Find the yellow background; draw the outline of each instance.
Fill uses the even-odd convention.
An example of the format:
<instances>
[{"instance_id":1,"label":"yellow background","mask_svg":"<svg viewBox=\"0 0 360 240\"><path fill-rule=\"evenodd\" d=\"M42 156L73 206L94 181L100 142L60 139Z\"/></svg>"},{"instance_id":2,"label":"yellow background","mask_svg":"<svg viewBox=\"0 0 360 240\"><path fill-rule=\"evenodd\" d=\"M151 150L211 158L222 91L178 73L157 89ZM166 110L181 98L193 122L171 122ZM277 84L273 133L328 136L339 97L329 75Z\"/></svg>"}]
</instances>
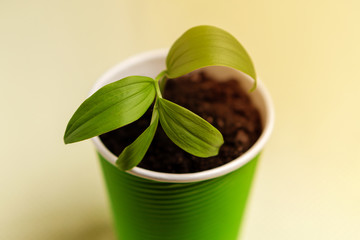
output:
<instances>
[{"instance_id":1,"label":"yellow background","mask_svg":"<svg viewBox=\"0 0 360 240\"><path fill-rule=\"evenodd\" d=\"M169 47L178 36L190 27L201 24L209 24L224 28L240 40L253 58L257 72L270 91L276 108L276 125L258 169L243 231L243 240L275 239L280 240L360 240L360 106L360 2L356 0L333 1L319 0L288 1L284 0L220 1L171 0L69 1L33 0L29 1L1 0L0 5L0 111L1 146L0 185L0 240L43 240L113 239L109 210L98 161L90 141L64 146L62 139L67 122L77 107L84 99L95 80L107 69L127 57L146 50Z\"/></svg>"}]
</instances>

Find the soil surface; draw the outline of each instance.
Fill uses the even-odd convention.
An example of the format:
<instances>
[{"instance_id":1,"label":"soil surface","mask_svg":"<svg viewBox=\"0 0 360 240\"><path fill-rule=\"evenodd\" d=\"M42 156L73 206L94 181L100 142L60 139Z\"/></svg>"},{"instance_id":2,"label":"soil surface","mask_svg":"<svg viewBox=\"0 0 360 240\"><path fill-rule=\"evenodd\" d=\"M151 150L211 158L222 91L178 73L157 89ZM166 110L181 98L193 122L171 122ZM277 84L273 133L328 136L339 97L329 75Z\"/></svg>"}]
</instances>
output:
<instances>
[{"instance_id":1,"label":"soil surface","mask_svg":"<svg viewBox=\"0 0 360 240\"><path fill-rule=\"evenodd\" d=\"M209 122L221 132L224 138L224 143L217 156L208 158L201 158L193 156L176 146L166 135L163 131L160 122L152 143L147 153L142 161L138 166L143 168L160 172L175 173L188 173L197 172L214 168L229 162L244 153L254 144L261 134L262 128L259 112L252 104L248 96L249 93L241 88L239 82L234 79L230 79L224 82L219 82L202 73L194 73L175 79L168 79L163 97L180 105L192 111L205 119ZM146 113L146 114L138 120L124 127L102 135L100 137L109 150L118 156L125 147L133 142L148 126L150 122L152 106Z\"/></svg>"}]
</instances>

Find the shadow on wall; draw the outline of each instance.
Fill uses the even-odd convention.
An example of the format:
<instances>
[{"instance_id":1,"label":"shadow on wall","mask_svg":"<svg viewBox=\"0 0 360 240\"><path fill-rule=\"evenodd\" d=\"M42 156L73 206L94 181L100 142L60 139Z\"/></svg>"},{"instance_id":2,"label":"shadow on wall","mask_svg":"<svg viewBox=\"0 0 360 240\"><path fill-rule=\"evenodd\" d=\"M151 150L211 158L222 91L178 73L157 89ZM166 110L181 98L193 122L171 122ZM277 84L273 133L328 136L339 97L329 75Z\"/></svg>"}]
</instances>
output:
<instances>
[{"instance_id":1,"label":"shadow on wall","mask_svg":"<svg viewBox=\"0 0 360 240\"><path fill-rule=\"evenodd\" d=\"M54 232L53 235L48 234L50 235L45 239L60 240L65 240L63 239L70 240L115 240L115 236L113 231L111 227L113 226L103 222L97 222L87 226L84 228L76 230L68 231L65 229L62 231Z\"/></svg>"},{"instance_id":2,"label":"shadow on wall","mask_svg":"<svg viewBox=\"0 0 360 240\"><path fill-rule=\"evenodd\" d=\"M112 227L112 223L107 221L102 221L100 218L99 221L93 221L91 222L84 220L84 223L77 227L71 227L67 224L63 227L60 226L50 225L50 227L42 228L38 228L35 234L30 237L25 239L49 240L47 239L56 240L111 240L115 240L115 236Z\"/></svg>"},{"instance_id":3,"label":"shadow on wall","mask_svg":"<svg viewBox=\"0 0 360 240\"><path fill-rule=\"evenodd\" d=\"M30 214L17 220L17 225L19 230L15 233L16 235L9 236L7 239L32 240L109 240L116 240L112 222L107 210L86 206L85 208L81 207L77 208L69 207L66 209L51 209L53 210L43 209L42 213L34 214Z\"/></svg>"}]
</instances>

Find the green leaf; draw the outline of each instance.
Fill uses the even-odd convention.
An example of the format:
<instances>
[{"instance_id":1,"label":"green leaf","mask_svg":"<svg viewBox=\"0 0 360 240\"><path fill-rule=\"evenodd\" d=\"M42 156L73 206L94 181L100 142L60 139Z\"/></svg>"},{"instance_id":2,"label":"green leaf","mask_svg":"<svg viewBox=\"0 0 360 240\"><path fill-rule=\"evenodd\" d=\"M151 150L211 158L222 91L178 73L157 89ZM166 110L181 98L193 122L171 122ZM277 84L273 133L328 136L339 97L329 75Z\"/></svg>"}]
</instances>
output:
<instances>
[{"instance_id":1,"label":"green leaf","mask_svg":"<svg viewBox=\"0 0 360 240\"><path fill-rule=\"evenodd\" d=\"M184 150L193 155L200 157L208 157L217 155L220 148L224 141L220 132L209 123L194 113L180 106L165 99L161 98L159 100L159 108L160 122L163 129L169 138L177 145Z\"/></svg>"},{"instance_id":2,"label":"green leaf","mask_svg":"<svg viewBox=\"0 0 360 240\"><path fill-rule=\"evenodd\" d=\"M152 78L140 76L130 76L107 85L103 87L83 102L71 118L66 129L64 139L65 143L70 143L79 141L93 137L110 131L128 124L136 120L142 116L152 103L155 97L155 82Z\"/></svg>"},{"instance_id":3,"label":"green leaf","mask_svg":"<svg viewBox=\"0 0 360 240\"><path fill-rule=\"evenodd\" d=\"M227 32L217 27L203 25L192 28L185 32L172 46L166 59L167 73L168 78L175 78L186 74L203 67L216 65L234 68L248 75L254 79L254 88L256 84L256 75L252 61L246 51L236 38Z\"/></svg>"},{"instance_id":4,"label":"green leaf","mask_svg":"<svg viewBox=\"0 0 360 240\"><path fill-rule=\"evenodd\" d=\"M139 164L145 155L152 141L156 131L158 124L159 116L157 111L158 110L154 108L152 120L150 126L131 144L125 148L118 158L116 162L116 166L120 169L124 171L128 170L134 167Z\"/></svg>"}]
</instances>

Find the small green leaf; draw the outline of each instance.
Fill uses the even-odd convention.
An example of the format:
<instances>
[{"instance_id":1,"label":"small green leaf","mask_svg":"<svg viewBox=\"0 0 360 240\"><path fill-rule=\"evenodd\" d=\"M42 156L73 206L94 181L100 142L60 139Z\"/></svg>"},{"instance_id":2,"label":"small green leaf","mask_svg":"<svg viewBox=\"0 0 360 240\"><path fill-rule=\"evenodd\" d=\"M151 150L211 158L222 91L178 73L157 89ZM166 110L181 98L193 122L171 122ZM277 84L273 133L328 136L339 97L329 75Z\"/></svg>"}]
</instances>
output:
<instances>
[{"instance_id":1,"label":"small green leaf","mask_svg":"<svg viewBox=\"0 0 360 240\"><path fill-rule=\"evenodd\" d=\"M248 75L254 79L254 87L256 84L256 75L252 61L246 51L236 38L227 32L219 28L211 26L197 26L186 31L172 46L166 59L167 73L168 78L175 78L186 74L203 67L216 65L234 68Z\"/></svg>"},{"instance_id":2,"label":"small green leaf","mask_svg":"<svg viewBox=\"0 0 360 240\"><path fill-rule=\"evenodd\" d=\"M103 87L83 102L71 118L66 129L64 139L65 143L70 143L79 141L93 137L110 131L128 124L136 120L142 116L152 103L155 97L155 82L152 78L140 76L131 76L109 84Z\"/></svg>"},{"instance_id":3,"label":"small green leaf","mask_svg":"<svg viewBox=\"0 0 360 240\"><path fill-rule=\"evenodd\" d=\"M131 144L125 148L118 158L116 162L116 166L120 169L124 171L128 170L134 167L139 164L145 155L152 141L156 131L158 124L159 116L157 111L158 110L154 108L152 120L150 126Z\"/></svg>"},{"instance_id":4,"label":"small green leaf","mask_svg":"<svg viewBox=\"0 0 360 240\"><path fill-rule=\"evenodd\" d=\"M161 98L159 100L159 108L160 122L163 129L169 138L177 145L184 150L193 155L200 157L208 157L217 155L220 148L224 141L220 132L209 123L194 113L180 106L165 99Z\"/></svg>"}]
</instances>

